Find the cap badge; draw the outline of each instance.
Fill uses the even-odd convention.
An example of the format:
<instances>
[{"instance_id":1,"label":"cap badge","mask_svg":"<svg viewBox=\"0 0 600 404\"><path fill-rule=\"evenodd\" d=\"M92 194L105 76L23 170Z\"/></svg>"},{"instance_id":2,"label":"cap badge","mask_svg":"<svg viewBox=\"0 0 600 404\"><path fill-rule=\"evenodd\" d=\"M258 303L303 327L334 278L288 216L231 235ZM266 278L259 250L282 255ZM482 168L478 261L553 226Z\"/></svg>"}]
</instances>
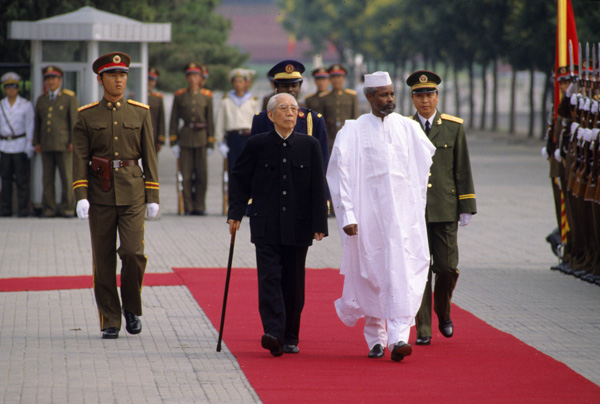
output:
<instances>
[{"instance_id":1,"label":"cap badge","mask_svg":"<svg viewBox=\"0 0 600 404\"><path fill-rule=\"evenodd\" d=\"M119 55L115 55L113 58L113 62L116 63L120 63L121 61L121 57Z\"/></svg>"},{"instance_id":2,"label":"cap badge","mask_svg":"<svg viewBox=\"0 0 600 404\"><path fill-rule=\"evenodd\" d=\"M428 79L426 75L424 75L424 74L420 76L419 79L420 82L423 83L427 82Z\"/></svg>"},{"instance_id":3,"label":"cap badge","mask_svg":"<svg viewBox=\"0 0 600 404\"><path fill-rule=\"evenodd\" d=\"M51 66L49 66L47 69L48 72L51 72L55 69Z\"/></svg>"},{"instance_id":4,"label":"cap badge","mask_svg":"<svg viewBox=\"0 0 600 404\"><path fill-rule=\"evenodd\" d=\"M288 74L293 72L294 70L294 66L291 64L287 64L285 68L285 72L288 73Z\"/></svg>"},{"instance_id":5,"label":"cap badge","mask_svg":"<svg viewBox=\"0 0 600 404\"><path fill-rule=\"evenodd\" d=\"M196 64L194 63L190 63L189 66L189 68L196 68Z\"/></svg>"}]
</instances>

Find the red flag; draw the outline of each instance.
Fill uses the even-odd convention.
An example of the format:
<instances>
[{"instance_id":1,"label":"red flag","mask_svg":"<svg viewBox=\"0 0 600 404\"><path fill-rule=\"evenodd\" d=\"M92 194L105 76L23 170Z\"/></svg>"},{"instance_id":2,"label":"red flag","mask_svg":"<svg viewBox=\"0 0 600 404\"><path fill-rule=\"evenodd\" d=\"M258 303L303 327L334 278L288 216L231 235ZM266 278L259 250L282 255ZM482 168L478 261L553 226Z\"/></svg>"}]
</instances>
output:
<instances>
[{"instance_id":1,"label":"red flag","mask_svg":"<svg viewBox=\"0 0 600 404\"><path fill-rule=\"evenodd\" d=\"M561 96L558 84L558 80L561 69L565 67L569 70L569 41L572 45L573 55L573 66L578 66L579 57L578 50L578 41L575 20L571 4L571 0L557 0L557 23L556 46L555 73L554 108L554 118L557 114L557 111Z\"/></svg>"}]
</instances>

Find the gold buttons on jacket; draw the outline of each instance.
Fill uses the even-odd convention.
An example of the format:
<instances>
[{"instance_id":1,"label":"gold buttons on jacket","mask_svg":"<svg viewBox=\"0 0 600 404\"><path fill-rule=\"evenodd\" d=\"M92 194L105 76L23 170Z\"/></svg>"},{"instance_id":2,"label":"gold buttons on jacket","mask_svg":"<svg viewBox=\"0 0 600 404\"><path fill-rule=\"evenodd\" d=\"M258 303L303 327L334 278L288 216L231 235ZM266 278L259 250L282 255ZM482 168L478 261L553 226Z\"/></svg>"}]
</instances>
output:
<instances>
[{"instance_id":1,"label":"gold buttons on jacket","mask_svg":"<svg viewBox=\"0 0 600 404\"><path fill-rule=\"evenodd\" d=\"M430 182L428 185L428 188L431 188L432 186L432 185Z\"/></svg>"},{"instance_id":2,"label":"gold buttons on jacket","mask_svg":"<svg viewBox=\"0 0 600 404\"><path fill-rule=\"evenodd\" d=\"M117 152L115 152L114 155L117 156L120 154Z\"/></svg>"},{"instance_id":3,"label":"gold buttons on jacket","mask_svg":"<svg viewBox=\"0 0 600 404\"><path fill-rule=\"evenodd\" d=\"M112 103L111 102L107 102L107 106L110 107L112 106Z\"/></svg>"},{"instance_id":4,"label":"gold buttons on jacket","mask_svg":"<svg viewBox=\"0 0 600 404\"><path fill-rule=\"evenodd\" d=\"M119 122L115 121L112 123L116 126L118 123Z\"/></svg>"}]
</instances>

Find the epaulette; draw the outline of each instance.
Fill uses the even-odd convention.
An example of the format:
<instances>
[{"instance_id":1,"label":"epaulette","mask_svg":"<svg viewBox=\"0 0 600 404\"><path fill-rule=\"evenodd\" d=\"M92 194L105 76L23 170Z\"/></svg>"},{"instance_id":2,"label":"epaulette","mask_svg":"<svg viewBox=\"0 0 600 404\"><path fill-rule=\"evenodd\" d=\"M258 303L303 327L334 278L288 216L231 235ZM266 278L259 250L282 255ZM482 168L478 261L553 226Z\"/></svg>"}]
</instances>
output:
<instances>
[{"instance_id":1,"label":"epaulette","mask_svg":"<svg viewBox=\"0 0 600 404\"><path fill-rule=\"evenodd\" d=\"M352 95L357 95L357 91L356 91L352 89L344 89L344 92Z\"/></svg>"},{"instance_id":2,"label":"epaulette","mask_svg":"<svg viewBox=\"0 0 600 404\"><path fill-rule=\"evenodd\" d=\"M327 95L331 93L329 92L331 91L327 90L325 91L324 91L318 94L318 97L322 97Z\"/></svg>"},{"instance_id":3,"label":"epaulette","mask_svg":"<svg viewBox=\"0 0 600 404\"><path fill-rule=\"evenodd\" d=\"M445 114L441 114L440 116L442 119L447 120L461 124L465 121L461 118L449 115L444 113Z\"/></svg>"},{"instance_id":4,"label":"epaulette","mask_svg":"<svg viewBox=\"0 0 600 404\"><path fill-rule=\"evenodd\" d=\"M201 92L202 94L207 96L211 97L213 96L213 92L210 90L203 88L202 87Z\"/></svg>"},{"instance_id":5,"label":"epaulette","mask_svg":"<svg viewBox=\"0 0 600 404\"><path fill-rule=\"evenodd\" d=\"M147 109L151 108L149 106L149 105L144 104L140 102L133 100L129 100L128 98L127 102L130 104Z\"/></svg>"},{"instance_id":6,"label":"epaulette","mask_svg":"<svg viewBox=\"0 0 600 404\"><path fill-rule=\"evenodd\" d=\"M95 102L82 106L78 108L78 111L82 111L92 107L96 106L100 103L99 101L95 101Z\"/></svg>"},{"instance_id":7,"label":"epaulette","mask_svg":"<svg viewBox=\"0 0 600 404\"><path fill-rule=\"evenodd\" d=\"M176 96L177 96L186 92L187 90L187 88L183 88L179 90L178 90L173 94Z\"/></svg>"},{"instance_id":8,"label":"epaulette","mask_svg":"<svg viewBox=\"0 0 600 404\"><path fill-rule=\"evenodd\" d=\"M320 118L322 117L322 114L321 113L317 113L317 117Z\"/></svg>"},{"instance_id":9,"label":"epaulette","mask_svg":"<svg viewBox=\"0 0 600 404\"><path fill-rule=\"evenodd\" d=\"M410 115L411 116L407 116L412 120L414 120L414 116Z\"/></svg>"},{"instance_id":10,"label":"epaulette","mask_svg":"<svg viewBox=\"0 0 600 404\"><path fill-rule=\"evenodd\" d=\"M258 100L258 97L257 96L253 96L252 99L256 101Z\"/></svg>"},{"instance_id":11,"label":"epaulette","mask_svg":"<svg viewBox=\"0 0 600 404\"><path fill-rule=\"evenodd\" d=\"M163 98L163 95L160 93L153 91L152 90L152 95L159 98Z\"/></svg>"},{"instance_id":12,"label":"epaulette","mask_svg":"<svg viewBox=\"0 0 600 404\"><path fill-rule=\"evenodd\" d=\"M63 89L62 92L63 93L70 96L75 96L75 93L72 91L68 89Z\"/></svg>"},{"instance_id":13,"label":"epaulette","mask_svg":"<svg viewBox=\"0 0 600 404\"><path fill-rule=\"evenodd\" d=\"M260 115L261 112L259 112L255 114L256 116Z\"/></svg>"}]
</instances>

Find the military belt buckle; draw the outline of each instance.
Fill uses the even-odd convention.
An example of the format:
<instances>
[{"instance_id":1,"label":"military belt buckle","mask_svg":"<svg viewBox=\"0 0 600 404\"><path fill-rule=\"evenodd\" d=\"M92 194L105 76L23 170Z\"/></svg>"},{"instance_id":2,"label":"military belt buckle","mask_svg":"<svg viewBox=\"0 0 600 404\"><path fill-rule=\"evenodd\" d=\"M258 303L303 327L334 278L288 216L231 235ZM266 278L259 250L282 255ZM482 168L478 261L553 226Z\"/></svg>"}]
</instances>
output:
<instances>
[{"instance_id":1,"label":"military belt buckle","mask_svg":"<svg viewBox=\"0 0 600 404\"><path fill-rule=\"evenodd\" d=\"M118 168L122 167L121 166L121 160L111 160L111 166L113 169Z\"/></svg>"}]
</instances>

